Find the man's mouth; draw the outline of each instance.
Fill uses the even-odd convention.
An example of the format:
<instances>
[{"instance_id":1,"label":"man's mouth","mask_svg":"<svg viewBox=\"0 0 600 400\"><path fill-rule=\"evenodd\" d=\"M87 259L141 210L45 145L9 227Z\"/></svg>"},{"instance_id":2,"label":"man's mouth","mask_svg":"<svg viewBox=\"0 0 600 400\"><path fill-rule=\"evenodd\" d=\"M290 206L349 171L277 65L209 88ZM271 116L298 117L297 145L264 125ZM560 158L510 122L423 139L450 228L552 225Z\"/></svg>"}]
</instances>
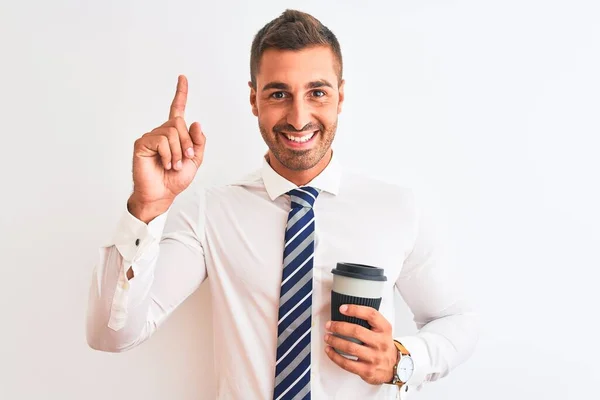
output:
<instances>
[{"instance_id":1,"label":"man's mouth","mask_svg":"<svg viewBox=\"0 0 600 400\"><path fill-rule=\"evenodd\" d=\"M289 141L293 143L302 144L307 142L311 140L318 132L318 130L302 135L294 134L294 135L283 132L279 132Z\"/></svg>"}]
</instances>

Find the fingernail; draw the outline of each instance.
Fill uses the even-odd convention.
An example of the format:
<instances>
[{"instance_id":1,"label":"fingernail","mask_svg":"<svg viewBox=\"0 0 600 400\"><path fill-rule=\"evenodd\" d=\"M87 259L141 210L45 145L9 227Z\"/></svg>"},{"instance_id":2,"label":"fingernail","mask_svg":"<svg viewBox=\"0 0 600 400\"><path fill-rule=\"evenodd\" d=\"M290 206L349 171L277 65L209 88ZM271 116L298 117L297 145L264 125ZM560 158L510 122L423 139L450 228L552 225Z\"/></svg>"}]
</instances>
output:
<instances>
[{"instance_id":1,"label":"fingernail","mask_svg":"<svg viewBox=\"0 0 600 400\"><path fill-rule=\"evenodd\" d=\"M194 157L194 153L193 148L189 147L186 151L187 156L191 158L192 157Z\"/></svg>"},{"instance_id":2,"label":"fingernail","mask_svg":"<svg viewBox=\"0 0 600 400\"><path fill-rule=\"evenodd\" d=\"M348 306L347 305L344 305L340 306L340 311L342 312L346 312L348 308Z\"/></svg>"},{"instance_id":3,"label":"fingernail","mask_svg":"<svg viewBox=\"0 0 600 400\"><path fill-rule=\"evenodd\" d=\"M329 338L329 336L327 333L324 337L324 340L327 342Z\"/></svg>"},{"instance_id":4,"label":"fingernail","mask_svg":"<svg viewBox=\"0 0 600 400\"><path fill-rule=\"evenodd\" d=\"M325 326L327 330L328 329L331 327L331 321L328 321Z\"/></svg>"},{"instance_id":5,"label":"fingernail","mask_svg":"<svg viewBox=\"0 0 600 400\"><path fill-rule=\"evenodd\" d=\"M177 170L181 169L182 165L182 161L180 160L179 161L178 160L176 164L176 168Z\"/></svg>"},{"instance_id":6,"label":"fingernail","mask_svg":"<svg viewBox=\"0 0 600 400\"><path fill-rule=\"evenodd\" d=\"M328 354L331 350L329 346L328 345L326 348L325 346L325 350Z\"/></svg>"},{"instance_id":7,"label":"fingernail","mask_svg":"<svg viewBox=\"0 0 600 400\"><path fill-rule=\"evenodd\" d=\"M172 166L171 162L170 161L167 165L167 169L170 170Z\"/></svg>"}]
</instances>

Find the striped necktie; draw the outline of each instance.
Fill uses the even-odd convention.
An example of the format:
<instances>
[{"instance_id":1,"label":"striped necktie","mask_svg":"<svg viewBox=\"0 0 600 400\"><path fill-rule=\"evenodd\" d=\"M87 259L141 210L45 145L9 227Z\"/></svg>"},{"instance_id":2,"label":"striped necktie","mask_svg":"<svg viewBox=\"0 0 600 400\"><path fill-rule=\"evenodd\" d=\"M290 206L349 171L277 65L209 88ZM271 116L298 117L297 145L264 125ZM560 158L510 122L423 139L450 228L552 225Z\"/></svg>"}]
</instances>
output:
<instances>
[{"instance_id":1,"label":"striped necktie","mask_svg":"<svg viewBox=\"0 0 600 400\"><path fill-rule=\"evenodd\" d=\"M315 222L313 206L320 191L311 187L301 187L290 191L291 205L285 235L285 241L282 279L280 294L275 381L274 400L298 400L310 399L311 337L312 311L312 288Z\"/></svg>"}]
</instances>

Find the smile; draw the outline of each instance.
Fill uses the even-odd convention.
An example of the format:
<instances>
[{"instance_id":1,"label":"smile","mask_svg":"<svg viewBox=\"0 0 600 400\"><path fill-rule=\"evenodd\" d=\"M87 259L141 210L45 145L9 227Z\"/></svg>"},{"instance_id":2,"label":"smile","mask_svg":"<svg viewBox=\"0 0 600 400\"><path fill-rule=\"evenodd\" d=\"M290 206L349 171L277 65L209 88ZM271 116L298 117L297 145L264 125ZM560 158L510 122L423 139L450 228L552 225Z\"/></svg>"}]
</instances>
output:
<instances>
[{"instance_id":1,"label":"smile","mask_svg":"<svg viewBox=\"0 0 600 400\"><path fill-rule=\"evenodd\" d=\"M282 132L283 135L289 140L293 142L300 143L304 143L308 141L313 138L318 131L315 131L303 136L295 136Z\"/></svg>"}]
</instances>

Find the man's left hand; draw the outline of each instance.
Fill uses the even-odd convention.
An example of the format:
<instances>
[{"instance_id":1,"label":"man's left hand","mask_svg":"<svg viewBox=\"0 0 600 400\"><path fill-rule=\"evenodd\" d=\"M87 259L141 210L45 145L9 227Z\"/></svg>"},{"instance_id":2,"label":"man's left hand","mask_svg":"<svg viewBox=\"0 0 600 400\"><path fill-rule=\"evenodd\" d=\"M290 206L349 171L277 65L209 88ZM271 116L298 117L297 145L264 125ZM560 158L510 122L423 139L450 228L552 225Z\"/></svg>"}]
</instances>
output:
<instances>
[{"instance_id":1,"label":"man's left hand","mask_svg":"<svg viewBox=\"0 0 600 400\"><path fill-rule=\"evenodd\" d=\"M362 345L328 334L325 335L325 341L328 345L325 349L330 359L344 369L358 375L366 382L376 385L390 382L393 377L393 368L397 361L397 350L393 341L391 324L374 308L356 305L341 305L340 310L345 316L353 316L367 321L372 329L370 330L356 324L338 321L331 321L326 324L326 329L331 332L361 340ZM344 357L336 352L334 348L359 358L355 361Z\"/></svg>"}]
</instances>

